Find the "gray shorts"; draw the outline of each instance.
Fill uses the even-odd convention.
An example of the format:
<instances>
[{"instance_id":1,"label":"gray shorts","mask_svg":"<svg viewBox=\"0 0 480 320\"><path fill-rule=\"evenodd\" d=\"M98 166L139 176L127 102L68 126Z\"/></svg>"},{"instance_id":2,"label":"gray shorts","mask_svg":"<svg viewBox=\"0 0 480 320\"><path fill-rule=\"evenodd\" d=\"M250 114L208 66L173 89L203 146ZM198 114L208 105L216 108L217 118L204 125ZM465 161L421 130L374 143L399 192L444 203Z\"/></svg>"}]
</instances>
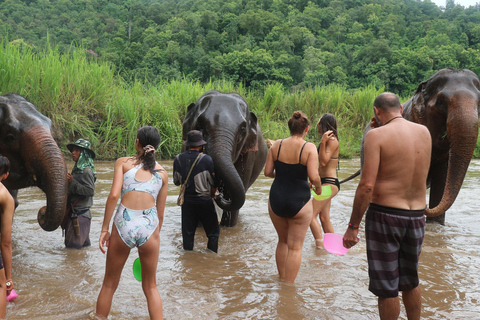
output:
<instances>
[{"instance_id":1,"label":"gray shorts","mask_svg":"<svg viewBox=\"0 0 480 320\"><path fill-rule=\"evenodd\" d=\"M424 210L406 210L387 207L372 203L367 211L365 227L370 283L369 284L369 290L377 296L382 297L398 297L398 291L407 291L413 289L418 286L419 282L418 273L418 262L422 247L425 231L425 221Z\"/></svg>"}]
</instances>

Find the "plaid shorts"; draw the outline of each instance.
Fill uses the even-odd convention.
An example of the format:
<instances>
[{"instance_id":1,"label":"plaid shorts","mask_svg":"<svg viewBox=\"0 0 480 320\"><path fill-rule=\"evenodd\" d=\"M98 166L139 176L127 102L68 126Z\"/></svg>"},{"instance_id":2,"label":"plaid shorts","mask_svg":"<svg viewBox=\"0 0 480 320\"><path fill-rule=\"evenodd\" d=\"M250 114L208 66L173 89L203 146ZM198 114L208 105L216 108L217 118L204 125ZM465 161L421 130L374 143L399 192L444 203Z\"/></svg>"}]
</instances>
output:
<instances>
[{"instance_id":1,"label":"plaid shorts","mask_svg":"<svg viewBox=\"0 0 480 320\"><path fill-rule=\"evenodd\" d=\"M369 290L378 297L398 297L398 291L407 291L415 288L419 285L418 269L419 256L421 252L425 231L425 224L424 209L420 210L408 210L392 208L372 203L367 211L365 227L370 284L369 282Z\"/></svg>"}]
</instances>

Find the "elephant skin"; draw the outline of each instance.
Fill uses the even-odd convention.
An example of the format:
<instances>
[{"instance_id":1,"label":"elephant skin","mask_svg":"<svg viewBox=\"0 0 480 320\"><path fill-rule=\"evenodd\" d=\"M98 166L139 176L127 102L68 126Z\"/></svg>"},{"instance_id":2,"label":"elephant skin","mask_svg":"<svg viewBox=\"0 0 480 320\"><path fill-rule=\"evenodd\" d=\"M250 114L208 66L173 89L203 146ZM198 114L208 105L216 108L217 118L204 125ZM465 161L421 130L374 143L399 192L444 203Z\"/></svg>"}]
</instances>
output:
<instances>
[{"instance_id":1,"label":"elephant skin","mask_svg":"<svg viewBox=\"0 0 480 320\"><path fill-rule=\"evenodd\" d=\"M430 193L429 206L426 211L427 220L445 223L445 213L454 202L460 190L475 148L478 136L478 126L480 110L479 106L480 98L480 82L478 76L472 71L465 69L442 69L437 72L429 79L419 85L413 97L403 104L404 108L403 115L406 119L426 126L429 130L432 138L432 156L428 180L431 189Z\"/></svg>"},{"instance_id":2,"label":"elephant skin","mask_svg":"<svg viewBox=\"0 0 480 320\"><path fill-rule=\"evenodd\" d=\"M478 134L480 91L479 77L471 71L466 69L442 69L437 72L428 80L420 83L413 97L403 104L403 118L424 125L428 128L432 138L432 155L429 173L427 180L427 185L430 189L429 207L426 211L427 221L435 221L441 224L445 224L445 213L453 204L460 190L475 148ZM348 181L360 173L360 170L351 176L345 179L341 183ZM363 140L362 138L361 161L363 166ZM372 127L368 124L363 137Z\"/></svg>"},{"instance_id":3,"label":"elephant skin","mask_svg":"<svg viewBox=\"0 0 480 320\"><path fill-rule=\"evenodd\" d=\"M47 207L40 208L37 219L40 225L45 231L52 231L58 228L63 218L66 208L68 185L66 164L62 153L51 134L51 120L38 112L34 105L17 94L8 94L0 97L0 154L8 158L11 164L10 175L3 183L13 196L17 205L16 197L18 189L34 186L38 186L47 196Z\"/></svg>"},{"instance_id":4,"label":"elephant skin","mask_svg":"<svg viewBox=\"0 0 480 320\"><path fill-rule=\"evenodd\" d=\"M189 105L183 125L183 139L186 140L187 133L191 130L199 130L203 133L204 139L207 143L204 148L204 152L211 156L214 162L216 175L220 182L218 190L219 194L215 199L218 206L223 209L221 225L233 227L237 224L239 210L244 204L246 191L255 181L265 165L267 154L267 147L255 114L249 110L248 105L242 97L235 93L223 93L216 91L208 91L197 102Z\"/></svg>"}]
</instances>

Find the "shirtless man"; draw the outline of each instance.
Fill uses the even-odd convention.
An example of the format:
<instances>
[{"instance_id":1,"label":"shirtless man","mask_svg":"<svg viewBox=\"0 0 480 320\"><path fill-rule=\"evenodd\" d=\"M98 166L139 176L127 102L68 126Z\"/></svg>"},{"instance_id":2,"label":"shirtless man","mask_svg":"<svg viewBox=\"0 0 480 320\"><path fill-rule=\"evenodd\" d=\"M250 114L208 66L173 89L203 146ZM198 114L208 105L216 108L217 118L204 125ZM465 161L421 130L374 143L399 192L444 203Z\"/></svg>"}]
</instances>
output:
<instances>
[{"instance_id":1,"label":"shirtless man","mask_svg":"<svg viewBox=\"0 0 480 320\"><path fill-rule=\"evenodd\" d=\"M408 319L420 319L421 309L421 294L417 272L419 259L425 231L426 182L430 164L431 152L431 138L428 129L421 125L410 122L402 118L403 109L397 96L391 93L382 93L374 101L375 119L372 119L373 127L380 126L366 134L364 146L364 162L361 179L356 191L350 222L343 239L345 248L353 247L358 241L358 231L364 212L368 209L366 216L365 229L370 282L368 289L378 297L378 308L381 319L398 319L400 312L400 304L397 291L401 291Z\"/></svg>"}]
</instances>

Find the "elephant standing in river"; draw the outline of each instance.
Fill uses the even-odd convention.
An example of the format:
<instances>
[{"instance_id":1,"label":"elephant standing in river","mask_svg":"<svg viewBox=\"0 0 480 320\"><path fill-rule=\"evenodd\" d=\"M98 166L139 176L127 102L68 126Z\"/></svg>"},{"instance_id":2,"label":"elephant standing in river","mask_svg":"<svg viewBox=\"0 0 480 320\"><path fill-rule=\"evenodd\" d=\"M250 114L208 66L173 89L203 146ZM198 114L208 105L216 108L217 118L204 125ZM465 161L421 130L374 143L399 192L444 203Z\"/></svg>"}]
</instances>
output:
<instances>
[{"instance_id":1,"label":"elephant standing in river","mask_svg":"<svg viewBox=\"0 0 480 320\"><path fill-rule=\"evenodd\" d=\"M54 231L62 221L65 211L67 199L67 170L65 160L51 133L51 120L39 113L33 104L16 94L8 94L0 97L0 154L8 158L11 164L10 175L3 183L12 194L16 201L17 190L23 188L31 186L38 186L47 196L47 206L38 211L38 222L45 231Z\"/></svg>"},{"instance_id":2,"label":"elephant standing in river","mask_svg":"<svg viewBox=\"0 0 480 320\"><path fill-rule=\"evenodd\" d=\"M204 148L204 152L211 156L214 162L216 176L221 181L218 189L220 194L215 199L218 206L224 209L221 224L227 226L233 226L237 224L239 210L245 202L245 193L257 178L265 165L267 154L267 147L255 114L249 110L248 105L242 97L235 93L223 93L216 91L208 91L197 102L189 105L183 125L183 139L186 140L187 132L194 129L202 131L204 139L207 143Z\"/></svg>"},{"instance_id":3,"label":"elephant standing in river","mask_svg":"<svg viewBox=\"0 0 480 320\"><path fill-rule=\"evenodd\" d=\"M413 97L403 104L404 108L403 115L406 119L426 126L429 130L432 138L432 157L428 180L430 191L429 208L425 211L428 219L444 224L446 212L454 202L460 190L475 148L478 136L480 91L480 85L478 76L470 70L442 69L434 74L431 78L419 85Z\"/></svg>"},{"instance_id":4,"label":"elephant standing in river","mask_svg":"<svg viewBox=\"0 0 480 320\"><path fill-rule=\"evenodd\" d=\"M445 220L445 213L455 201L461 187L475 148L478 135L480 91L479 79L476 74L469 70L443 69L437 72L428 80L420 83L413 97L403 104L403 118L424 125L429 129L432 139L432 158L427 183L430 187L429 207L426 211L427 220L434 221L444 224ZM341 182L345 182L358 175L359 171ZM371 128L369 123L365 131L364 136ZM361 158L363 163L363 140L362 142Z\"/></svg>"}]
</instances>

